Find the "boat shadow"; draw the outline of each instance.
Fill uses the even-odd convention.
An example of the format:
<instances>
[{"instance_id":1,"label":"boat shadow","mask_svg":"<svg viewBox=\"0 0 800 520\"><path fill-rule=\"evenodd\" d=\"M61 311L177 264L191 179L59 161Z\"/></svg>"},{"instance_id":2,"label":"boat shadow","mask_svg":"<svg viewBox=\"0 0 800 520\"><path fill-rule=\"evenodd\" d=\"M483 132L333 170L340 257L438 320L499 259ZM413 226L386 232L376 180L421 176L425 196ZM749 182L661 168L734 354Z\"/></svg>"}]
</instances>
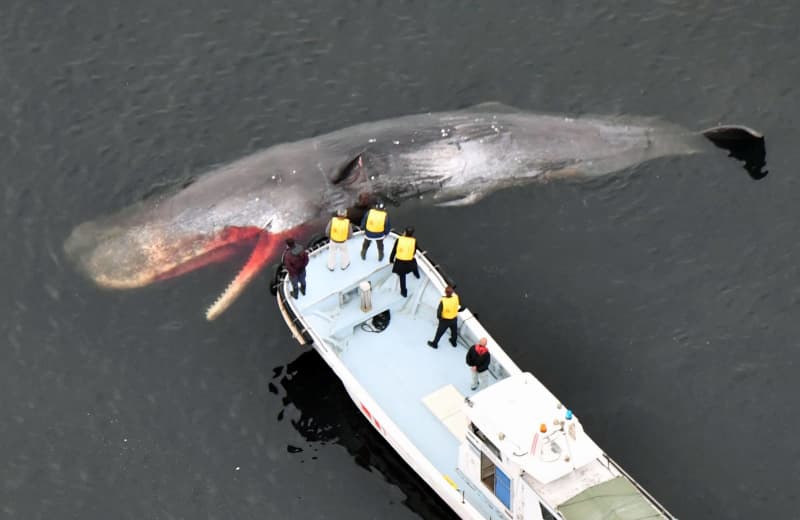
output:
<instances>
[{"instance_id":1,"label":"boat shadow","mask_svg":"<svg viewBox=\"0 0 800 520\"><path fill-rule=\"evenodd\" d=\"M314 445L334 443L344 447L358 465L370 471L377 470L389 483L398 487L405 496L403 504L423 518L456 519L456 515L405 462L358 411L337 377L314 350L309 350L287 365L275 368L270 390L283 398L282 408L277 417L279 421L288 420L313 449ZM286 450L293 453L303 452L303 448L289 445Z\"/></svg>"}]
</instances>

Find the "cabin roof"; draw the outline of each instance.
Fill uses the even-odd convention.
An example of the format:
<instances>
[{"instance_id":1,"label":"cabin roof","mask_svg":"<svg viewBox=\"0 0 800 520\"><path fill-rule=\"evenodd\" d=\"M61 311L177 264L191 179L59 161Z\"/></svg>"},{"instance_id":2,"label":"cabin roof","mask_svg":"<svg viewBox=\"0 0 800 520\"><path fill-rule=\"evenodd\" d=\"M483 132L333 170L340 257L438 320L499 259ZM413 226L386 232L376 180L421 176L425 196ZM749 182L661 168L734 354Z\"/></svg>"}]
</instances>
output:
<instances>
[{"instance_id":1,"label":"cabin roof","mask_svg":"<svg viewBox=\"0 0 800 520\"><path fill-rule=\"evenodd\" d=\"M541 483L551 482L600 457L603 451L584 433L576 415L567 420L567 408L535 378L529 373L521 373L498 382L471 397L472 404L467 413L470 420L504 455ZM547 431L542 432L542 424Z\"/></svg>"}]
</instances>

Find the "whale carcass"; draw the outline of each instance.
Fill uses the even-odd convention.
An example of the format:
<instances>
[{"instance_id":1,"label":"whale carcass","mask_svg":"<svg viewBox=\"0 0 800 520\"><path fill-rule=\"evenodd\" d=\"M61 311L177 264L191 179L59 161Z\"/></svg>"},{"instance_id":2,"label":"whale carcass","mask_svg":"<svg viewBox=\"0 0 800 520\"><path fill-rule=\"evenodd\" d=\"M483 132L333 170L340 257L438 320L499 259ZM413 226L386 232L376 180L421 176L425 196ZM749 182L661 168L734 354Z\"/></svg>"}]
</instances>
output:
<instances>
[{"instance_id":1,"label":"whale carcass","mask_svg":"<svg viewBox=\"0 0 800 520\"><path fill-rule=\"evenodd\" d=\"M457 111L419 114L361 124L297 142L278 144L202 174L176 188L145 199L112 215L78 225L63 245L67 255L81 271L101 287L124 289L139 287L240 255L247 258L235 278L206 313L209 320L223 312L266 265L276 261L288 235L304 241L320 230L335 209L351 206L363 194L398 204L411 199L434 205L460 205L472 203L499 189L560 177L586 178L608 174L662 156L697 153L718 146L742 161L753 179L764 176L764 137L744 126L720 126L698 133L655 118L583 116L575 118L523 111L492 102Z\"/></svg>"}]
</instances>

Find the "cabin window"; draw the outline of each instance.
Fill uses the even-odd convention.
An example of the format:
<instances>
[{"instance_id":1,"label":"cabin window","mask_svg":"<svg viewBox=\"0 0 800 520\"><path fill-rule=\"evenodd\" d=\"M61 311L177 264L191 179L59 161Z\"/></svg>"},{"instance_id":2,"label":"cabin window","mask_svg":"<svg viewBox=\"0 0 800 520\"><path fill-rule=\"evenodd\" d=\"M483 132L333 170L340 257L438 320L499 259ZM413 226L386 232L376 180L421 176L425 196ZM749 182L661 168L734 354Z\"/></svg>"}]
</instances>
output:
<instances>
[{"instance_id":1,"label":"cabin window","mask_svg":"<svg viewBox=\"0 0 800 520\"><path fill-rule=\"evenodd\" d=\"M482 441L484 448L480 450L480 479L484 486L502 502L507 509L511 510L511 486L510 479L494 462L483 450L488 449L498 460L502 460L500 451L473 422L469 424L472 433Z\"/></svg>"},{"instance_id":2,"label":"cabin window","mask_svg":"<svg viewBox=\"0 0 800 520\"><path fill-rule=\"evenodd\" d=\"M493 491L494 489L494 484L495 466L493 462L484 454L486 453L481 452L481 471L480 475L481 481L486 487Z\"/></svg>"},{"instance_id":3,"label":"cabin window","mask_svg":"<svg viewBox=\"0 0 800 520\"><path fill-rule=\"evenodd\" d=\"M500 461L502 458L500 451L486 436L474 423L470 423L470 427L472 431L484 444Z\"/></svg>"},{"instance_id":4,"label":"cabin window","mask_svg":"<svg viewBox=\"0 0 800 520\"><path fill-rule=\"evenodd\" d=\"M481 481L503 504L509 511L511 507L511 490L510 479L485 453L481 452L481 470L480 475Z\"/></svg>"}]
</instances>

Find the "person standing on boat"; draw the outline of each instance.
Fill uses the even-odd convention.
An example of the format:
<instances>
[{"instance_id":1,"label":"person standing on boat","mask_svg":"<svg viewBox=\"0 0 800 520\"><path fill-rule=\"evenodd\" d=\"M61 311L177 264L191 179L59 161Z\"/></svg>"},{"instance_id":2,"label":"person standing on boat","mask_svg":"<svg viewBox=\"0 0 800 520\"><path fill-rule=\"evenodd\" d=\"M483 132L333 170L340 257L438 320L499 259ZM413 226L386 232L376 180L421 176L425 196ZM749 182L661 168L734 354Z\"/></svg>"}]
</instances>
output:
<instances>
[{"instance_id":1,"label":"person standing on boat","mask_svg":"<svg viewBox=\"0 0 800 520\"><path fill-rule=\"evenodd\" d=\"M347 242L352 235L353 231L350 221L347 217L347 209L340 209L327 225L326 230L326 234L330 240L327 266L330 271L333 271L337 263L337 257L341 269L344 270L348 268L350 264Z\"/></svg>"},{"instance_id":2,"label":"person standing on boat","mask_svg":"<svg viewBox=\"0 0 800 520\"><path fill-rule=\"evenodd\" d=\"M368 211L364 216L361 222L361 226L365 231L365 236L361 250L361 256L362 260L366 260L366 253L370 246L372 241L376 242L378 253L378 262L382 261L384 257L384 239L389 234L390 226L390 221L383 202L379 200L373 208Z\"/></svg>"},{"instance_id":3,"label":"person standing on boat","mask_svg":"<svg viewBox=\"0 0 800 520\"><path fill-rule=\"evenodd\" d=\"M352 222L362 222L364 215L369 211L373 201L373 197L367 192L360 192L355 203L355 204L347 208L347 214L351 221Z\"/></svg>"},{"instance_id":4,"label":"person standing on boat","mask_svg":"<svg viewBox=\"0 0 800 520\"><path fill-rule=\"evenodd\" d=\"M446 330L450 330L450 342L454 349L457 345L457 315L459 311L463 310L458 296L450 285L445 288L445 295L441 300L437 309L438 326L433 340L426 343L433 349L438 348L438 342Z\"/></svg>"},{"instance_id":5,"label":"person standing on boat","mask_svg":"<svg viewBox=\"0 0 800 520\"><path fill-rule=\"evenodd\" d=\"M406 227L403 236L399 237L395 243L391 252L389 260L393 265L392 272L398 274L400 283L401 295L407 297L406 275L411 272L418 280L420 276L415 256L416 250L416 239L413 237L414 233L414 227Z\"/></svg>"},{"instance_id":6,"label":"person standing on boat","mask_svg":"<svg viewBox=\"0 0 800 520\"><path fill-rule=\"evenodd\" d=\"M486 387L488 379L488 370L491 358L487 345L487 338L480 338L479 342L471 347L468 351L466 357L466 364L471 368L472 384L470 389L474 391L481 387Z\"/></svg>"},{"instance_id":7,"label":"person standing on boat","mask_svg":"<svg viewBox=\"0 0 800 520\"><path fill-rule=\"evenodd\" d=\"M300 244L296 243L292 237L286 239L286 247L281 260L288 273L290 282L292 286L292 295L294 299L298 299L298 285L300 293L306 295L306 267L309 261L308 255L304 247Z\"/></svg>"}]
</instances>

